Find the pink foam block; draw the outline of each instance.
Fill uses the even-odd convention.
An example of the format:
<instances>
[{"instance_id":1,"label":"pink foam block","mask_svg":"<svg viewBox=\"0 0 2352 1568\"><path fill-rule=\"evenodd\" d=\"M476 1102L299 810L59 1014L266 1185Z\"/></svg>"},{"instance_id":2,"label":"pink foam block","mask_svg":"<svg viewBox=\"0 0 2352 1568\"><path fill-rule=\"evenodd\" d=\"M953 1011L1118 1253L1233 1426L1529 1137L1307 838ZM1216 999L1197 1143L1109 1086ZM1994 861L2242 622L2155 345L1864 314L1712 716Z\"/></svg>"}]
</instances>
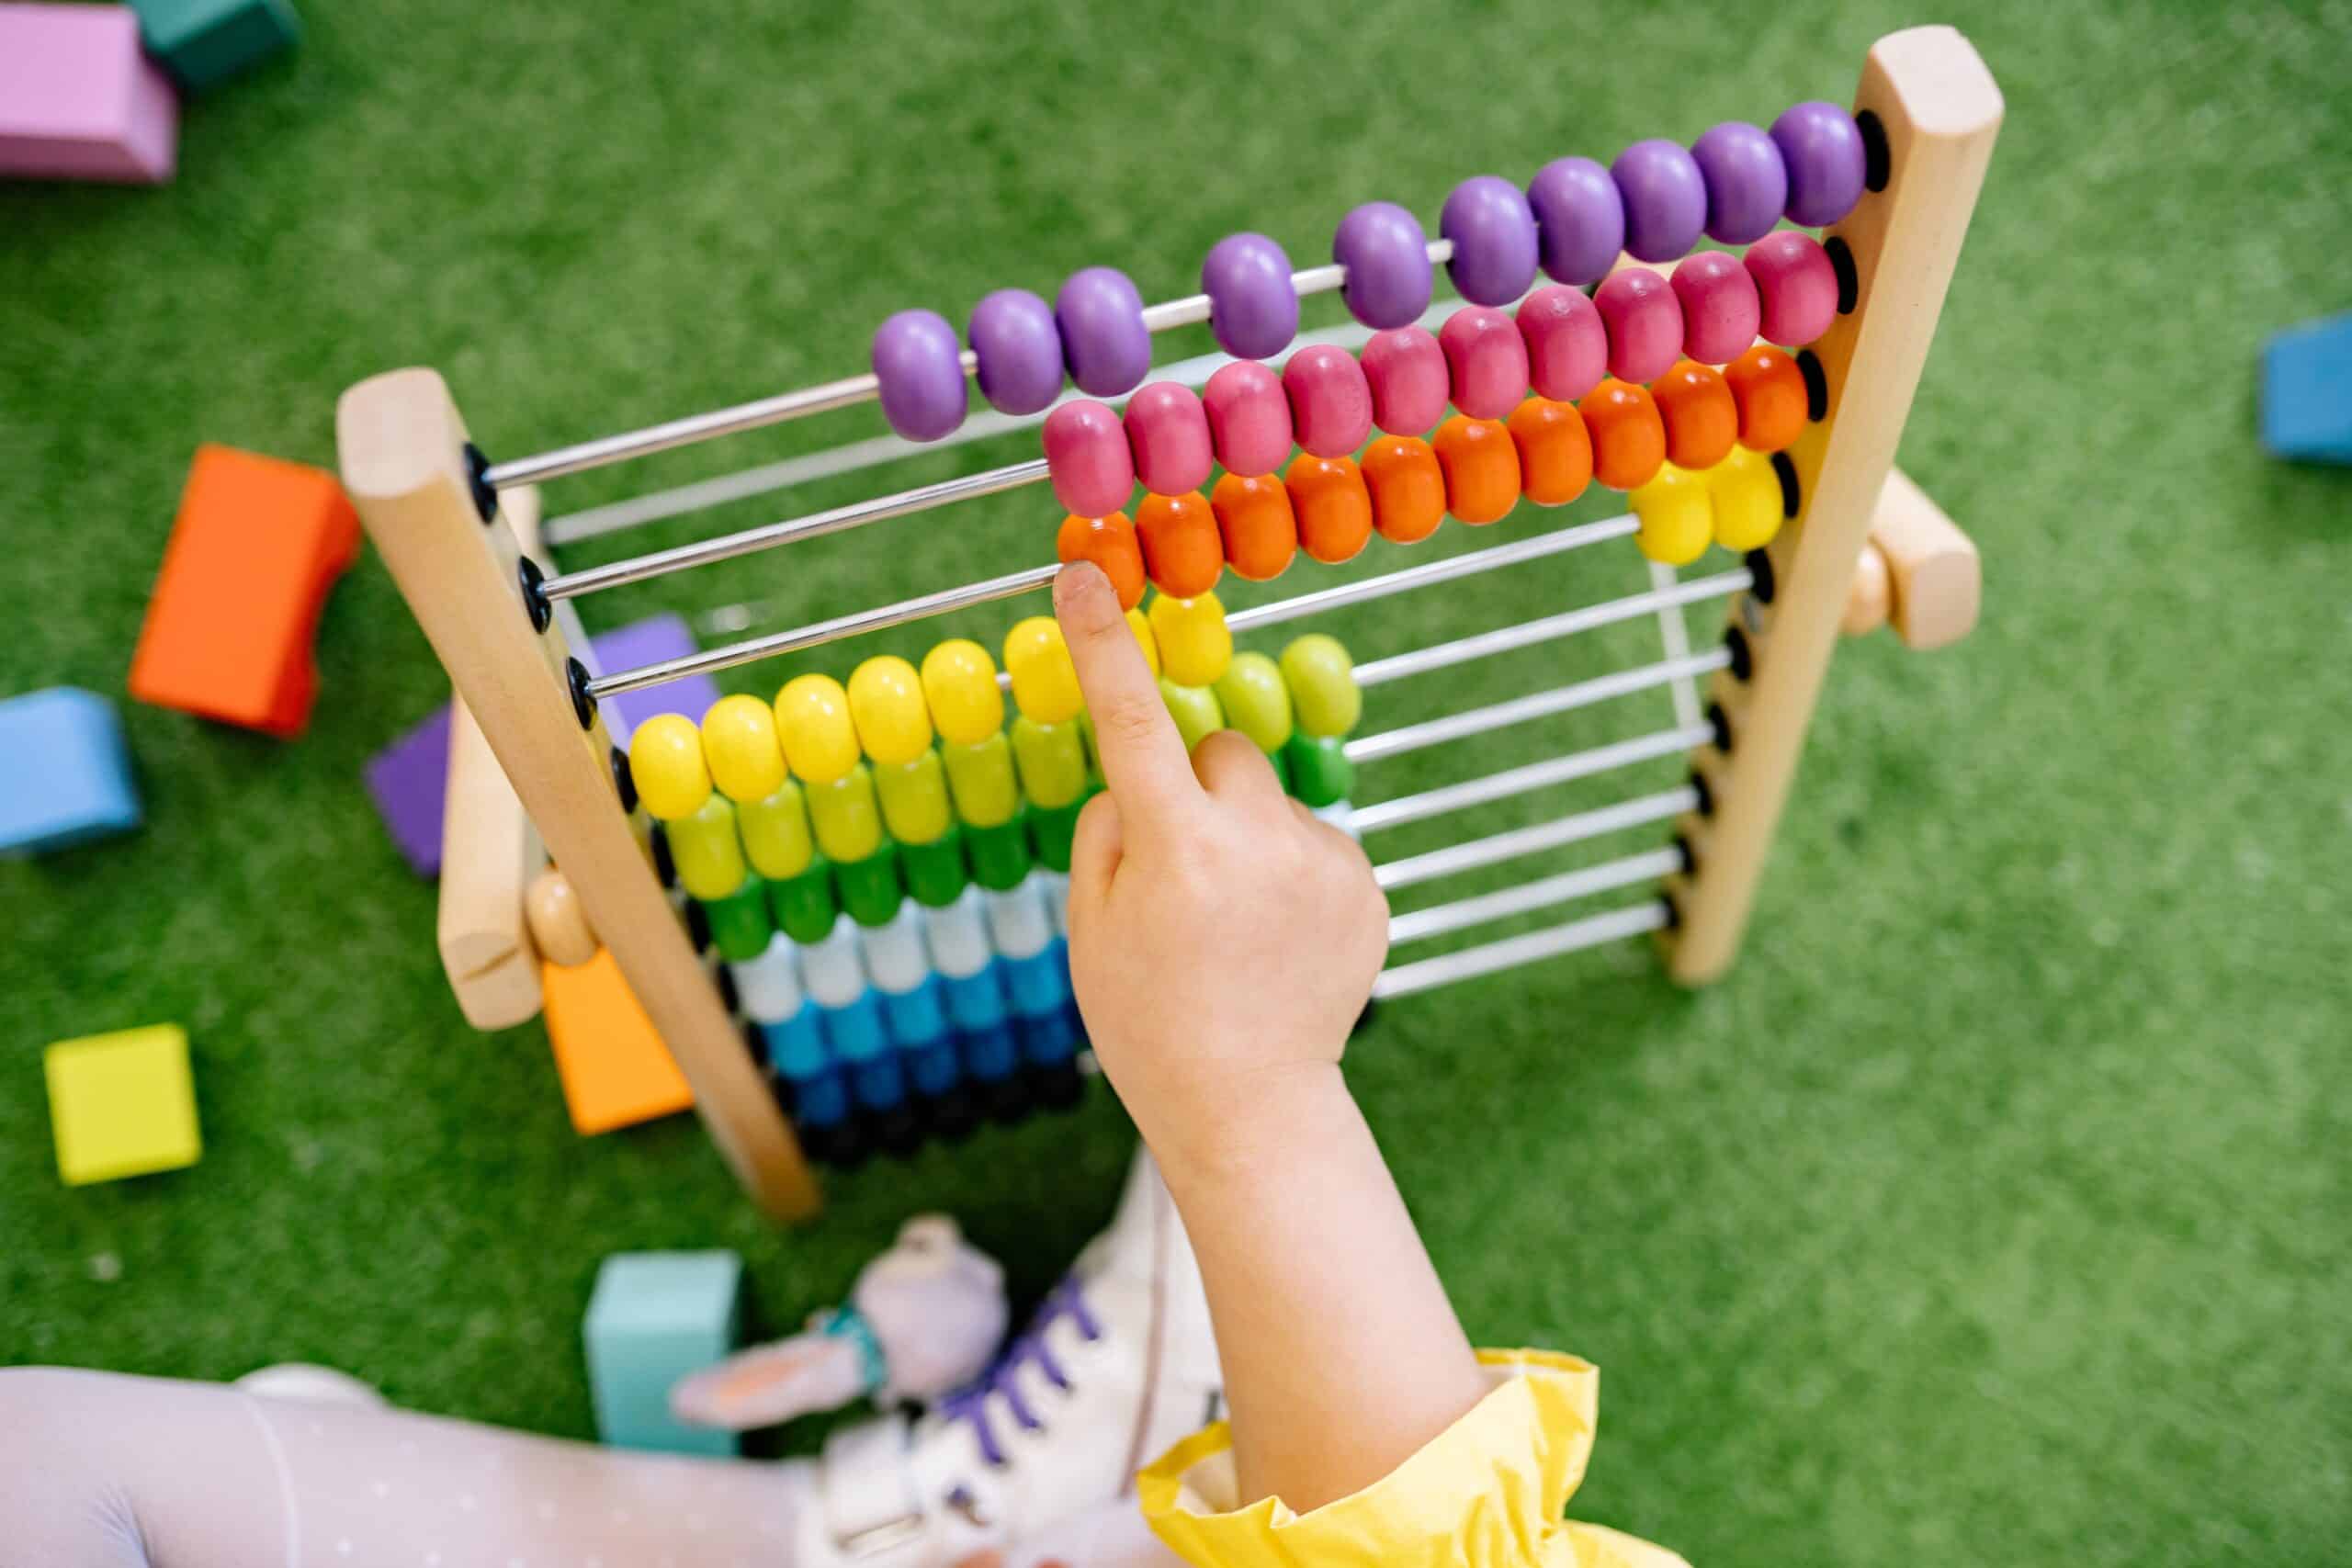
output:
<instances>
[{"instance_id":1,"label":"pink foam block","mask_svg":"<svg viewBox=\"0 0 2352 1568\"><path fill-rule=\"evenodd\" d=\"M172 177L175 160L178 107L175 92L161 71L141 53L139 18L128 6L0 4L0 177L161 183Z\"/></svg>"}]
</instances>

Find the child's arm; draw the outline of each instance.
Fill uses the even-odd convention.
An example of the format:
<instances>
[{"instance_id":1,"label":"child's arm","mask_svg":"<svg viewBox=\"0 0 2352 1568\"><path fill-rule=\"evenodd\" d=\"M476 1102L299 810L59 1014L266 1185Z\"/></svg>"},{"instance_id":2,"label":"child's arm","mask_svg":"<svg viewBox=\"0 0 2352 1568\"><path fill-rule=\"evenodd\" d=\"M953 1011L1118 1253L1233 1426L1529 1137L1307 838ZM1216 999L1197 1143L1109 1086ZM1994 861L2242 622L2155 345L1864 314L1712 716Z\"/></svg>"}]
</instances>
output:
<instances>
[{"instance_id":1,"label":"child's arm","mask_svg":"<svg viewBox=\"0 0 2352 1568\"><path fill-rule=\"evenodd\" d=\"M1070 920L1073 979L1097 1055L1158 1159L1200 1259L1222 1359L1241 1496L1276 1495L1302 1513L1376 1482L1475 1405L1488 1387L1339 1066L1345 1042L1385 955L1387 910L1360 847L1284 795L1266 759L1239 733L1213 734L1189 758L1104 575L1081 562L1056 581L1056 610L1090 708L1108 790L1081 814L1071 857Z\"/></svg>"}]
</instances>

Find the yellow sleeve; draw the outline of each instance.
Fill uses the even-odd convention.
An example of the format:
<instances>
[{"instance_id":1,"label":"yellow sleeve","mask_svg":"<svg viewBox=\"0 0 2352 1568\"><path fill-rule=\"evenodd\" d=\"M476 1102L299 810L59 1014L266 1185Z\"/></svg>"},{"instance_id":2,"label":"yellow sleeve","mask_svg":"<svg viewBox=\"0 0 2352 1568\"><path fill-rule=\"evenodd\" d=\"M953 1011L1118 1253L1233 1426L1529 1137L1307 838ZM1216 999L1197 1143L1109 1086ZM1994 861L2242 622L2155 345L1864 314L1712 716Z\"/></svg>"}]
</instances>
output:
<instances>
[{"instance_id":1,"label":"yellow sleeve","mask_svg":"<svg viewBox=\"0 0 2352 1568\"><path fill-rule=\"evenodd\" d=\"M1301 1516L1272 1496L1238 1507L1228 1428L1218 1422L1176 1446L1138 1477L1139 1498L1147 1521L1175 1553L1201 1568L1500 1568L1525 1563L1562 1568L1668 1568L1681 1560L1635 1539L1563 1520L1563 1509L1584 1474L1597 1420L1597 1370L1580 1359L1547 1351L1480 1351L1495 1386L1476 1405L1386 1476L1363 1490Z\"/></svg>"}]
</instances>

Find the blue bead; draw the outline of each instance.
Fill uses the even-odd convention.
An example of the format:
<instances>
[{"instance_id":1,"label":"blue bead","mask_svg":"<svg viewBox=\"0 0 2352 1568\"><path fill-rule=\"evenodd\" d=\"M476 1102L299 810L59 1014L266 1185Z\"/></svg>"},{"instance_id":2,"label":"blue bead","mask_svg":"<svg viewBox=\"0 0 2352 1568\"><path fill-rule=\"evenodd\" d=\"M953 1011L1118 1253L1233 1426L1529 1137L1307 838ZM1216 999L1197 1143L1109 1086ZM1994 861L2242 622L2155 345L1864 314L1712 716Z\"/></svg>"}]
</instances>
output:
<instances>
[{"instance_id":1,"label":"blue bead","mask_svg":"<svg viewBox=\"0 0 2352 1568\"><path fill-rule=\"evenodd\" d=\"M907 1095L901 1061L896 1054L889 1054L876 1059L854 1065L849 1073L852 1088L858 1103L869 1111L887 1111L901 1103Z\"/></svg>"},{"instance_id":2,"label":"blue bead","mask_svg":"<svg viewBox=\"0 0 2352 1568\"><path fill-rule=\"evenodd\" d=\"M823 1010L824 1030L838 1060L854 1065L890 1055L891 1047L878 994L869 989L842 1008Z\"/></svg>"},{"instance_id":3,"label":"blue bead","mask_svg":"<svg viewBox=\"0 0 2352 1568\"><path fill-rule=\"evenodd\" d=\"M1057 1008L1049 1012L1023 1019L1021 1032L1024 1056L1034 1065L1050 1066L1067 1062L1075 1055L1078 1037L1066 1010Z\"/></svg>"},{"instance_id":4,"label":"blue bead","mask_svg":"<svg viewBox=\"0 0 2352 1568\"><path fill-rule=\"evenodd\" d=\"M831 1058L820 1010L813 1002L805 1001L797 1013L782 1023L759 1026L772 1064L781 1076L795 1080L817 1076L829 1068Z\"/></svg>"},{"instance_id":5,"label":"blue bead","mask_svg":"<svg viewBox=\"0 0 2352 1568\"><path fill-rule=\"evenodd\" d=\"M955 1042L952 1037L944 1032L934 1039L917 1044L910 1044L904 1050L907 1071L917 1093L928 1097L941 1096L951 1089L959 1079L961 1072Z\"/></svg>"},{"instance_id":6,"label":"blue bead","mask_svg":"<svg viewBox=\"0 0 2352 1568\"><path fill-rule=\"evenodd\" d=\"M804 1127L820 1128L835 1126L848 1118L851 1108L847 1088L840 1072L830 1069L802 1077L787 1080L795 1122Z\"/></svg>"},{"instance_id":7,"label":"blue bead","mask_svg":"<svg viewBox=\"0 0 2352 1568\"><path fill-rule=\"evenodd\" d=\"M1020 1047L1009 1024L1001 1021L987 1028L961 1033L959 1041L967 1077L978 1081L992 1082L1001 1080L1012 1074L1018 1060Z\"/></svg>"},{"instance_id":8,"label":"blue bead","mask_svg":"<svg viewBox=\"0 0 2352 1568\"><path fill-rule=\"evenodd\" d=\"M993 961L973 976L945 980L948 1015L956 1030L968 1032L980 1032L1001 1026L1010 1016L999 964Z\"/></svg>"}]
</instances>

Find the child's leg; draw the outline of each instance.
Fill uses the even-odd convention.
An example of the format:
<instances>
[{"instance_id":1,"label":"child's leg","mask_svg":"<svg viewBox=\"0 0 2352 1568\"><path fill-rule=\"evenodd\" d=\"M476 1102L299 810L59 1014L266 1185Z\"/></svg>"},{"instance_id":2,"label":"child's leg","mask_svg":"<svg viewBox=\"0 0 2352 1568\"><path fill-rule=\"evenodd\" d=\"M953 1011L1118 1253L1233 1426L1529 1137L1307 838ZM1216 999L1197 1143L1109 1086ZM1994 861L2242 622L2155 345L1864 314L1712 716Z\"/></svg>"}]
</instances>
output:
<instances>
[{"instance_id":1,"label":"child's leg","mask_svg":"<svg viewBox=\"0 0 2352 1568\"><path fill-rule=\"evenodd\" d=\"M797 1467L690 1460L608 1450L391 1410L274 1400L228 1387L66 1371L0 1370L0 1538L12 1551L4 1560L78 1568L354 1568L378 1563L410 1568L775 1568L790 1561L793 1521L803 1486Z\"/></svg>"}]
</instances>

